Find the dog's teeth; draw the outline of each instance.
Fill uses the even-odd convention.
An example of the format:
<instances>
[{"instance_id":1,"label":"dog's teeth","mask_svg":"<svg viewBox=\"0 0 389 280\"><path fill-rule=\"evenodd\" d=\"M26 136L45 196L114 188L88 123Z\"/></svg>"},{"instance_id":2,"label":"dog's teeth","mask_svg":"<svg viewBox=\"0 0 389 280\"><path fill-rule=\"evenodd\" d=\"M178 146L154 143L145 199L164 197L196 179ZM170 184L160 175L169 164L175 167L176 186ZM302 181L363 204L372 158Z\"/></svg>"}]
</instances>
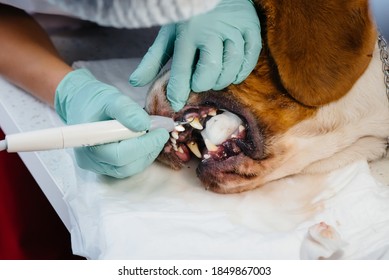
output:
<instances>
[{"instance_id":1,"label":"dog's teeth","mask_svg":"<svg viewBox=\"0 0 389 280\"><path fill-rule=\"evenodd\" d=\"M170 141L174 144L178 143L177 142L176 139L175 139L172 137L170 137Z\"/></svg>"},{"instance_id":2,"label":"dog's teeth","mask_svg":"<svg viewBox=\"0 0 389 280\"><path fill-rule=\"evenodd\" d=\"M174 150L174 151L178 151L178 149L177 145L173 143L172 146Z\"/></svg>"},{"instance_id":3,"label":"dog's teeth","mask_svg":"<svg viewBox=\"0 0 389 280\"><path fill-rule=\"evenodd\" d=\"M179 132L181 132L185 131L185 129L183 125L179 125L175 127L175 130Z\"/></svg>"},{"instance_id":4,"label":"dog's teeth","mask_svg":"<svg viewBox=\"0 0 389 280\"><path fill-rule=\"evenodd\" d=\"M201 158L201 156L202 156L197 144L195 141L190 141L192 142L188 142L187 145L188 147L191 151L196 157Z\"/></svg>"},{"instance_id":5,"label":"dog's teeth","mask_svg":"<svg viewBox=\"0 0 389 280\"><path fill-rule=\"evenodd\" d=\"M242 125L239 125L239 129L238 127L239 131L239 133L243 132L245 129L246 128Z\"/></svg>"},{"instance_id":6,"label":"dog's teeth","mask_svg":"<svg viewBox=\"0 0 389 280\"><path fill-rule=\"evenodd\" d=\"M237 135L233 134L232 133L231 138L237 138Z\"/></svg>"},{"instance_id":7,"label":"dog's teeth","mask_svg":"<svg viewBox=\"0 0 389 280\"><path fill-rule=\"evenodd\" d=\"M209 152L210 151L217 151L218 149L219 148L208 139L204 139L205 144Z\"/></svg>"},{"instance_id":8,"label":"dog's teeth","mask_svg":"<svg viewBox=\"0 0 389 280\"><path fill-rule=\"evenodd\" d=\"M214 108L213 108L209 110L208 115L211 116L216 116L217 114L217 110Z\"/></svg>"},{"instance_id":9,"label":"dog's teeth","mask_svg":"<svg viewBox=\"0 0 389 280\"><path fill-rule=\"evenodd\" d=\"M204 159L208 159L212 157L208 154L204 154Z\"/></svg>"},{"instance_id":10,"label":"dog's teeth","mask_svg":"<svg viewBox=\"0 0 389 280\"><path fill-rule=\"evenodd\" d=\"M184 152L184 151L181 146L179 147L178 148L178 152L183 154Z\"/></svg>"},{"instance_id":11,"label":"dog's teeth","mask_svg":"<svg viewBox=\"0 0 389 280\"><path fill-rule=\"evenodd\" d=\"M194 119L194 117L192 116L188 117L185 117L185 121L188 122L192 122Z\"/></svg>"},{"instance_id":12,"label":"dog's teeth","mask_svg":"<svg viewBox=\"0 0 389 280\"><path fill-rule=\"evenodd\" d=\"M196 117L196 118L193 119L189 124L194 128L198 130L203 130L203 126L201 124L199 120L200 119Z\"/></svg>"},{"instance_id":13,"label":"dog's teeth","mask_svg":"<svg viewBox=\"0 0 389 280\"><path fill-rule=\"evenodd\" d=\"M177 140L179 137L178 132L176 131L175 131L171 132L172 139L173 138Z\"/></svg>"}]
</instances>

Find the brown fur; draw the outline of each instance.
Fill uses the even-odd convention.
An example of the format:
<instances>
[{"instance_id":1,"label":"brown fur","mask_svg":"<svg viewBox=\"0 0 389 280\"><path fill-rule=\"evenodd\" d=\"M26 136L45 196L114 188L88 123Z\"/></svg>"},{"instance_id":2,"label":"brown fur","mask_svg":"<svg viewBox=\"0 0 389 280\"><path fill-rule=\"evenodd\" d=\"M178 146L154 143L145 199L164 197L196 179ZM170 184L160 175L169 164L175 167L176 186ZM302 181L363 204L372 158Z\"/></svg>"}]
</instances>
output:
<instances>
[{"instance_id":1,"label":"brown fur","mask_svg":"<svg viewBox=\"0 0 389 280\"><path fill-rule=\"evenodd\" d=\"M376 38L375 28L369 14L368 2L359 0L322 0L318 1L302 0L257 0L259 14L261 21L263 44L263 49L256 68L248 78L241 85L231 85L228 89L229 94L233 95L246 106L253 103L257 105L253 108L271 135L281 133L304 119L312 116L316 111L315 107L323 105L337 100L347 93L366 68L370 61Z\"/></svg>"},{"instance_id":2,"label":"brown fur","mask_svg":"<svg viewBox=\"0 0 389 280\"><path fill-rule=\"evenodd\" d=\"M375 26L370 18L368 1L362 0L258 0L256 1L262 8L266 18L266 41L269 47L271 56L274 60L282 83L290 95L303 104L310 106L319 106L337 100L347 93L366 68L371 58L372 51L376 38Z\"/></svg>"}]
</instances>

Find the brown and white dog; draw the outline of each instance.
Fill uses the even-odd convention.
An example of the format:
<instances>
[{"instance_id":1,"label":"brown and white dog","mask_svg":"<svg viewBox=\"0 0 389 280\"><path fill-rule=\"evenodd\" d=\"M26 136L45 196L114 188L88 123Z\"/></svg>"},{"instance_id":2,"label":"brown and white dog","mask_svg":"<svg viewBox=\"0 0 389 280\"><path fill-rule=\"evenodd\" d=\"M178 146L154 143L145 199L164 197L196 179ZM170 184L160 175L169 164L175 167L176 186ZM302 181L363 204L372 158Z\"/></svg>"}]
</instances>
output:
<instances>
[{"instance_id":1,"label":"brown and white dog","mask_svg":"<svg viewBox=\"0 0 389 280\"><path fill-rule=\"evenodd\" d=\"M256 67L249 77L240 85L232 85L221 91L210 91L198 94L192 92L185 108L178 113L174 113L165 97L166 85L170 73L163 74L150 89L147 102L148 113L169 116L179 119L192 120L191 124L172 133L172 137L158 158L175 169L181 168L190 158L190 150L201 159L196 173L206 188L219 193L231 193L245 191L259 187L268 182L299 173L321 173L330 171L360 159L374 160L383 156L387 150L389 131L389 105L377 40L377 30L369 8L368 0L256 0L262 30L263 48Z\"/></svg>"}]
</instances>

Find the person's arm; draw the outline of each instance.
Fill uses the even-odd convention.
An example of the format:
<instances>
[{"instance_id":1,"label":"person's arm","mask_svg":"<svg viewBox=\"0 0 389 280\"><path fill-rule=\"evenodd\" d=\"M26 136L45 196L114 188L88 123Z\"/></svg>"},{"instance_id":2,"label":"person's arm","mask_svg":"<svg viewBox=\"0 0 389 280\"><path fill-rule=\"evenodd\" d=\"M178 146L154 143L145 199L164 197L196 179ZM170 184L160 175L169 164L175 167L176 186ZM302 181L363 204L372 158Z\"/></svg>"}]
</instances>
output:
<instances>
[{"instance_id":1,"label":"person's arm","mask_svg":"<svg viewBox=\"0 0 389 280\"><path fill-rule=\"evenodd\" d=\"M116 119L131 130L138 131L147 130L150 126L150 118L140 105L114 87L99 81L86 69L74 70L62 60L44 30L27 14L17 9L6 6L0 4L0 74L10 81L54 107L58 115L68 125ZM83 147L75 149L75 155L78 165L82 168L98 173L120 178L128 177L142 171L153 162L169 139L169 131L162 129L156 129L138 138L113 143L89 147Z\"/></svg>"},{"instance_id":2,"label":"person's arm","mask_svg":"<svg viewBox=\"0 0 389 280\"><path fill-rule=\"evenodd\" d=\"M56 88L65 75L74 70L62 60L47 34L35 20L30 15L23 11L9 6L0 4L0 74L9 80L48 104L54 107L54 97Z\"/></svg>"}]
</instances>

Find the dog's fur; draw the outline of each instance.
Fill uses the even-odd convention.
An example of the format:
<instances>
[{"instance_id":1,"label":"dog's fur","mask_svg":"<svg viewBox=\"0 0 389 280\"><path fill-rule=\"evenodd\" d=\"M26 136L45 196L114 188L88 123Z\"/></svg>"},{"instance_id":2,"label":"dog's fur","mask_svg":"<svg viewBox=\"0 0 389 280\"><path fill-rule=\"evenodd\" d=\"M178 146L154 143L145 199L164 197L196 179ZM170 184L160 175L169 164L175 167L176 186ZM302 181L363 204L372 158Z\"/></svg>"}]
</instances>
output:
<instances>
[{"instance_id":1,"label":"dog's fur","mask_svg":"<svg viewBox=\"0 0 389 280\"><path fill-rule=\"evenodd\" d=\"M389 104L385 91L384 79L377 41L377 31L369 9L368 0L256 0L256 4L261 23L263 44L263 48L256 67L249 77L240 85L232 85L222 91L211 91L198 94L192 93L188 101L188 106L211 103L221 108L232 111L245 118L249 125L248 136L255 147L255 151L240 154L222 161L203 160L198 166L197 174L206 187L219 193L230 193L250 190L271 181L302 172L310 173L327 172L360 159L372 160L382 157L386 152L389 133ZM171 116L175 115L165 97L166 84L169 74L164 74L151 88L148 99L147 109L150 113ZM159 157L174 168L182 167L182 161L168 148Z\"/></svg>"}]
</instances>

